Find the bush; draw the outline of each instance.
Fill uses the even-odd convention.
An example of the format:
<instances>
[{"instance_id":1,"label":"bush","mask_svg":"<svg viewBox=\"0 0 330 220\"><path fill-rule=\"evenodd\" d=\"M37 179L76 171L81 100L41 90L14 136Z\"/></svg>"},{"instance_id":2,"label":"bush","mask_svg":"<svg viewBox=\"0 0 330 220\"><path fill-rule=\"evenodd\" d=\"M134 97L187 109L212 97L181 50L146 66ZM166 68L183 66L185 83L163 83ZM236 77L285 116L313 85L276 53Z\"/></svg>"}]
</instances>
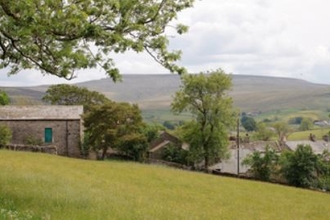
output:
<instances>
[{"instance_id":1,"label":"bush","mask_svg":"<svg viewBox=\"0 0 330 220\"><path fill-rule=\"evenodd\" d=\"M313 186L317 180L318 157L314 154L310 145L298 145L296 150L293 152L286 152L282 153L281 158L281 170L283 175L290 185L300 187L309 188Z\"/></svg>"},{"instance_id":2,"label":"bush","mask_svg":"<svg viewBox=\"0 0 330 220\"><path fill-rule=\"evenodd\" d=\"M186 165L189 163L188 160L188 151L182 149L178 147L173 145L174 144L170 144L169 146L165 148L163 153L162 155L162 159L166 161L173 162L181 164Z\"/></svg>"},{"instance_id":3,"label":"bush","mask_svg":"<svg viewBox=\"0 0 330 220\"><path fill-rule=\"evenodd\" d=\"M12 138L12 132L10 128L6 125L2 124L0 124L0 146L4 146L10 143L10 142Z\"/></svg>"},{"instance_id":4,"label":"bush","mask_svg":"<svg viewBox=\"0 0 330 220\"><path fill-rule=\"evenodd\" d=\"M257 128L257 124L255 120L253 119L255 118L244 116L241 119L242 126L243 126L246 131L255 131Z\"/></svg>"},{"instance_id":5,"label":"bush","mask_svg":"<svg viewBox=\"0 0 330 220\"><path fill-rule=\"evenodd\" d=\"M276 169L278 162L278 156L275 151L268 146L266 146L266 150L264 154L260 153L262 152L256 151L254 152L243 160L242 165L247 165L251 166L251 170L254 177L261 180L266 181L270 181L271 175Z\"/></svg>"}]
</instances>

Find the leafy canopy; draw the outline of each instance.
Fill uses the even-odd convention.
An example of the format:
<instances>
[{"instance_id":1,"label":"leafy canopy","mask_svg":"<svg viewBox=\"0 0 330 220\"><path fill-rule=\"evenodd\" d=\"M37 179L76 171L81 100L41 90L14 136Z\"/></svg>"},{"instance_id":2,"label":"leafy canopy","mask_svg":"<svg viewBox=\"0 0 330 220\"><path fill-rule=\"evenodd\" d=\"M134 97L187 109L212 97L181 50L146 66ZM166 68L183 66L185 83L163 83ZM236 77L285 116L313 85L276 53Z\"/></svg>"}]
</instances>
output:
<instances>
[{"instance_id":1,"label":"leafy canopy","mask_svg":"<svg viewBox=\"0 0 330 220\"><path fill-rule=\"evenodd\" d=\"M246 116L243 116L241 119L242 126L243 126L246 131L253 131L257 130L257 124L255 120L254 119L254 118Z\"/></svg>"},{"instance_id":2,"label":"leafy canopy","mask_svg":"<svg viewBox=\"0 0 330 220\"><path fill-rule=\"evenodd\" d=\"M111 56L114 53L124 53L130 50L138 53L145 51L151 55L154 59L166 68L173 72L183 73L185 70L174 63L180 58L180 51L168 52L168 41L165 31L171 21L177 18L177 13L187 8L192 7L194 0L85 0L81 1L75 0L2 0L0 4L0 68L10 67L10 74L14 74L23 69L35 68L45 73L68 79L75 78L75 70L77 70L99 66L115 81L120 78L119 72ZM175 28L179 35L187 31L187 27L179 23Z\"/></svg>"},{"instance_id":3,"label":"leafy canopy","mask_svg":"<svg viewBox=\"0 0 330 220\"><path fill-rule=\"evenodd\" d=\"M319 159L317 155L313 153L313 151L310 145L304 145L300 144L294 152L289 151L285 152L281 155L281 166L282 172L289 184L299 187L309 187L313 185L313 181L317 180L318 159Z\"/></svg>"},{"instance_id":4,"label":"leafy canopy","mask_svg":"<svg viewBox=\"0 0 330 220\"><path fill-rule=\"evenodd\" d=\"M109 103L111 102L107 97L100 93L95 91L91 91L86 88L73 85L63 84L59 84L57 85L53 85L48 88L45 95L43 96L42 100L49 103L53 105L83 105L85 112L89 111L93 105L100 105L105 103Z\"/></svg>"},{"instance_id":5,"label":"leafy canopy","mask_svg":"<svg viewBox=\"0 0 330 220\"><path fill-rule=\"evenodd\" d=\"M225 93L232 87L231 78L225 72L219 69L211 72L206 72L195 75L186 75L182 76L182 85L180 89L175 95L171 107L174 113L180 113L184 111L190 111L195 119L182 127L184 139L190 144L190 150L195 152L195 155L203 158L205 169L207 169L211 161L219 158L224 157L227 147L227 139L228 139L226 131L227 127L232 125L234 113L232 107L232 99Z\"/></svg>"},{"instance_id":6,"label":"leafy canopy","mask_svg":"<svg viewBox=\"0 0 330 220\"><path fill-rule=\"evenodd\" d=\"M140 129L144 126L140 110L137 105L132 105L128 103L119 103L114 102L110 103L106 103L102 105L97 105L92 107L91 111L90 111L84 115L84 121L85 131L88 136L88 145L95 150L102 150L102 158L104 158L109 148L118 149L124 152L129 156L136 160L140 160L143 155L143 151L147 150L147 136L144 136Z\"/></svg>"},{"instance_id":7,"label":"leafy canopy","mask_svg":"<svg viewBox=\"0 0 330 220\"><path fill-rule=\"evenodd\" d=\"M263 155L260 151L255 151L251 154L249 155L243 160L242 165L247 165L251 166L251 171L255 178L265 181L270 181L271 177L271 174L276 171L276 168L278 164L279 157L276 153L274 149L273 149L268 146L266 146L266 149Z\"/></svg>"}]
</instances>

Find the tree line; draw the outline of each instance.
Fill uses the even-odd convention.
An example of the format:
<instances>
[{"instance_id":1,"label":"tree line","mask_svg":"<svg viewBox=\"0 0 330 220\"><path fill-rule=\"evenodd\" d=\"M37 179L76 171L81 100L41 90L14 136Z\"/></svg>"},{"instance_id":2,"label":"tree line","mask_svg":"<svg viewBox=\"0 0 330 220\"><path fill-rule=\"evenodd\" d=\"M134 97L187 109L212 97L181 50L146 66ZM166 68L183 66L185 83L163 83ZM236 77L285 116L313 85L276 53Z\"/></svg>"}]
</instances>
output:
<instances>
[{"instance_id":1,"label":"tree line","mask_svg":"<svg viewBox=\"0 0 330 220\"><path fill-rule=\"evenodd\" d=\"M255 178L263 181L274 182L278 182L287 184L298 187L319 189L326 191L330 191L330 152L326 150L321 154L314 153L310 145L299 144L294 151L287 150L279 153L267 146L264 153L257 151L254 152L243 160L242 165L250 165L250 174Z\"/></svg>"}]
</instances>

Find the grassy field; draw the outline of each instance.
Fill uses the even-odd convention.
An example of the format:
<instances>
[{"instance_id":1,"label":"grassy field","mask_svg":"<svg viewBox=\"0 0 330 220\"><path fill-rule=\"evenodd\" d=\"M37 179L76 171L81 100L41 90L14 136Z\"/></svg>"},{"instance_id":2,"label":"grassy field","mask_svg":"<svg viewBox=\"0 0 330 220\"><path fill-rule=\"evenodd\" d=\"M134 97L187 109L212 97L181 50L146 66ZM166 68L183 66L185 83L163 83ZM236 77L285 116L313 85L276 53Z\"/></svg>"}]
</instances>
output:
<instances>
[{"instance_id":1,"label":"grassy field","mask_svg":"<svg viewBox=\"0 0 330 220\"><path fill-rule=\"evenodd\" d=\"M106 162L79 160L49 155L17 152L0 151L0 219L93 219L183 219L314 219L328 219L330 215L330 194L272 184L222 177L167 168L163 167L124 162Z\"/></svg>"},{"instance_id":2,"label":"grassy field","mask_svg":"<svg viewBox=\"0 0 330 220\"><path fill-rule=\"evenodd\" d=\"M330 129L329 127L325 128L317 128L312 130L304 131L298 131L293 133L289 135L288 140L294 141L297 140L308 140L311 133L315 135L317 141L318 140L322 140L322 137L327 134L329 133Z\"/></svg>"},{"instance_id":3,"label":"grassy field","mask_svg":"<svg viewBox=\"0 0 330 220\"><path fill-rule=\"evenodd\" d=\"M170 109L146 109L142 110L142 115L145 121L149 123L158 123L162 124L165 121L169 121L173 123L177 123L180 121L187 121L192 119L192 115L186 112L185 112L178 115L174 114Z\"/></svg>"}]
</instances>

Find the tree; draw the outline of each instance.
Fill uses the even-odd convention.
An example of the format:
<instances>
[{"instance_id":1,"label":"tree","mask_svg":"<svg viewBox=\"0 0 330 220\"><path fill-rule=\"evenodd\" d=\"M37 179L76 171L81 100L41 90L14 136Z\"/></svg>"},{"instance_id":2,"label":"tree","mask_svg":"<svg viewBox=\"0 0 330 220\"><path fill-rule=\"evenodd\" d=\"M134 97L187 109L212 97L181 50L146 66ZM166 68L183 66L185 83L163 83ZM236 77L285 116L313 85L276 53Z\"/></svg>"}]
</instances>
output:
<instances>
[{"instance_id":1,"label":"tree","mask_svg":"<svg viewBox=\"0 0 330 220\"><path fill-rule=\"evenodd\" d=\"M188 151L181 148L172 144L169 144L164 150L164 151L162 154L162 159L166 161L177 163L184 165L188 165L189 164L189 160L188 156L189 152Z\"/></svg>"},{"instance_id":2,"label":"tree","mask_svg":"<svg viewBox=\"0 0 330 220\"><path fill-rule=\"evenodd\" d=\"M173 113L180 113L184 111L189 111L194 117L193 121L187 123L182 127L184 140L190 144L190 151L193 151L195 155L203 156L205 169L207 170L211 161L226 156L228 140L226 128L232 125L234 121L232 106L232 100L226 93L231 87L231 78L223 71L219 69L212 72L206 72L194 75L182 75L182 84L179 91L175 95L171 106Z\"/></svg>"},{"instance_id":3,"label":"tree","mask_svg":"<svg viewBox=\"0 0 330 220\"><path fill-rule=\"evenodd\" d=\"M254 151L251 155L249 155L243 160L242 164L251 166L251 171L255 178L265 181L270 181L271 175L276 170L278 162L279 157L276 153L274 149L272 149L268 146L266 146L266 149L264 154L258 151Z\"/></svg>"},{"instance_id":4,"label":"tree","mask_svg":"<svg viewBox=\"0 0 330 220\"><path fill-rule=\"evenodd\" d=\"M84 122L85 130L88 135L88 143L87 145L92 147L95 150L102 150L102 159L105 158L108 148L123 150L127 153L128 152L127 148L128 146L141 149L141 146L135 146L135 144L140 145L148 141L146 137L144 141L139 134L141 134L141 127L144 126L142 120L141 113L137 105L131 105L128 103L118 103L112 102L94 106L92 108L89 112L84 115ZM120 146L125 145L122 149Z\"/></svg>"},{"instance_id":5,"label":"tree","mask_svg":"<svg viewBox=\"0 0 330 220\"><path fill-rule=\"evenodd\" d=\"M273 137L275 133L271 129L267 127L265 123L261 122L260 122L258 123L257 124L257 131L254 135L254 136L257 140L268 141Z\"/></svg>"},{"instance_id":6,"label":"tree","mask_svg":"<svg viewBox=\"0 0 330 220\"><path fill-rule=\"evenodd\" d=\"M285 140L292 132L292 130L287 123L283 122L277 122L273 124L273 128L275 129L275 133L278 137L278 139L281 145Z\"/></svg>"},{"instance_id":7,"label":"tree","mask_svg":"<svg viewBox=\"0 0 330 220\"><path fill-rule=\"evenodd\" d=\"M0 91L0 105L8 105L10 102L9 95L8 97L7 93L1 90Z\"/></svg>"},{"instance_id":8,"label":"tree","mask_svg":"<svg viewBox=\"0 0 330 220\"><path fill-rule=\"evenodd\" d=\"M155 60L172 72L184 73L184 69L174 64L180 57L180 51L167 51L168 41L166 34L166 29L174 26L168 25L176 18L178 13L193 5L194 0L114 0L110 1L100 0L70 1L56 0L51 1L39 0L5 0L0 2L0 13L1 19L0 24L0 68L10 67L10 74L14 74L23 69L35 68L45 73L68 79L76 77L75 70L101 66L113 80L119 79L119 72L110 56L114 53L124 53L128 51L134 51L138 53L145 51L151 55ZM179 23L175 28L177 33L181 34L187 31L187 27Z\"/></svg>"},{"instance_id":9,"label":"tree","mask_svg":"<svg viewBox=\"0 0 330 220\"><path fill-rule=\"evenodd\" d=\"M53 105L83 105L85 112L89 111L93 105L98 105L111 102L107 97L100 93L95 91L91 91L86 88L73 85L63 84L59 84L57 85L53 85L48 88L45 95L43 96L42 100L49 103Z\"/></svg>"},{"instance_id":10,"label":"tree","mask_svg":"<svg viewBox=\"0 0 330 220\"><path fill-rule=\"evenodd\" d=\"M148 144L146 136L140 133L134 132L135 133L130 132L129 133L121 136L118 140L118 142L116 148L130 157L135 161L139 161L141 162L145 159L147 150L149 145Z\"/></svg>"},{"instance_id":11,"label":"tree","mask_svg":"<svg viewBox=\"0 0 330 220\"><path fill-rule=\"evenodd\" d=\"M295 186L300 187L311 187L317 178L318 157L313 152L312 148L308 145L298 145L296 150L293 152L289 151L282 154L281 157L281 170L288 183Z\"/></svg>"},{"instance_id":12,"label":"tree","mask_svg":"<svg viewBox=\"0 0 330 220\"><path fill-rule=\"evenodd\" d=\"M175 124L170 121L167 120L163 122L163 126L168 129L170 130L174 130L176 126Z\"/></svg>"},{"instance_id":13,"label":"tree","mask_svg":"<svg viewBox=\"0 0 330 220\"><path fill-rule=\"evenodd\" d=\"M288 123L291 124L301 124L301 123L303 119L303 117L299 116L298 117L294 117L289 119Z\"/></svg>"},{"instance_id":14,"label":"tree","mask_svg":"<svg viewBox=\"0 0 330 220\"><path fill-rule=\"evenodd\" d=\"M254 119L254 118L246 116L243 116L241 119L241 123L245 130L248 131L255 131L257 128L257 124L255 120Z\"/></svg>"},{"instance_id":15,"label":"tree","mask_svg":"<svg viewBox=\"0 0 330 220\"><path fill-rule=\"evenodd\" d=\"M304 131L311 130L313 126L312 120L308 118L303 118L299 127L299 128L300 131Z\"/></svg>"},{"instance_id":16,"label":"tree","mask_svg":"<svg viewBox=\"0 0 330 220\"><path fill-rule=\"evenodd\" d=\"M3 146L7 145L11 141L12 137L12 132L10 128L4 124L0 124L0 147Z\"/></svg>"}]
</instances>

